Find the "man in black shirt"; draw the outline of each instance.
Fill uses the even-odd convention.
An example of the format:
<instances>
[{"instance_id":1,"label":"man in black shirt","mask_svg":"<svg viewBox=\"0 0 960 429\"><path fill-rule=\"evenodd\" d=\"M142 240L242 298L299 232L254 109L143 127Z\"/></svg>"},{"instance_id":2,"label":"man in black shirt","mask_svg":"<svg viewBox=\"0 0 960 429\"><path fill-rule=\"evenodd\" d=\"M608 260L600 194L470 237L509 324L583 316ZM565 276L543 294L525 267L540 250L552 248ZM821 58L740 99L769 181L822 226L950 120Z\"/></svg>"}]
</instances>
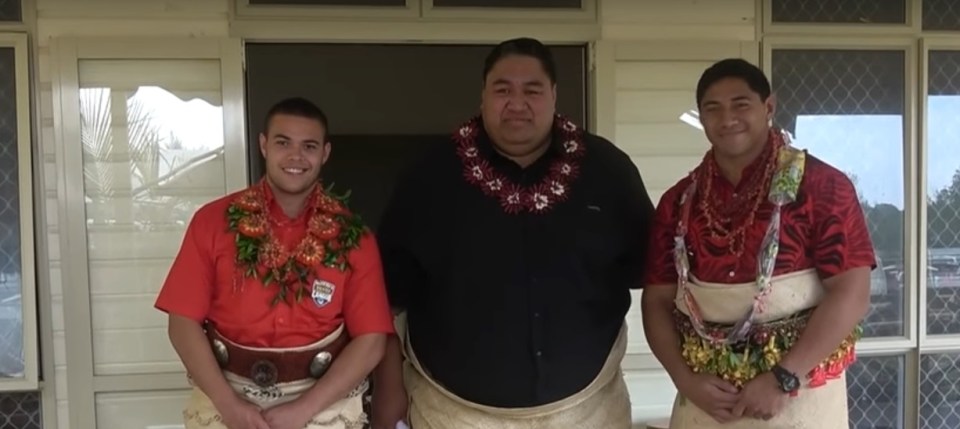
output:
<instances>
[{"instance_id":1,"label":"man in black shirt","mask_svg":"<svg viewBox=\"0 0 960 429\"><path fill-rule=\"evenodd\" d=\"M556 112L555 64L548 49L536 40L523 38L503 42L490 53L485 64L481 114L455 130L451 143L433 151L399 183L379 228L379 240L390 301L405 320L399 338L391 338L386 356L375 373L374 429L392 428L405 414L409 394L409 419L414 429L500 428L630 428L630 403L620 369L626 342L624 318L631 304L630 288L639 288L653 207L638 170L627 155L610 142L585 131Z\"/></svg>"}]
</instances>

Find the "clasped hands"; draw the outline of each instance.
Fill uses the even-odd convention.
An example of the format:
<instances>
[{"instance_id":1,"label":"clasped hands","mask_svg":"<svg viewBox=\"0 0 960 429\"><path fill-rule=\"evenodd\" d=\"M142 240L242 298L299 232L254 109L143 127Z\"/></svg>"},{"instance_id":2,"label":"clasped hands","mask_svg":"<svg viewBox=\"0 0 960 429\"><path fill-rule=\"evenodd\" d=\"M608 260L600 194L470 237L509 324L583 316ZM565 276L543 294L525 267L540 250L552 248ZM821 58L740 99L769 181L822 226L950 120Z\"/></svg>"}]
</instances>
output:
<instances>
[{"instance_id":1,"label":"clasped hands","mask_svg":"<svg viewBox=\"0 0 960 429\"><path fill-rule=\"evenodd\" d=\"M766 420L770 420L781 411L789 399L789 395L781 390L776 379L772 373L767 372L756 377L745 384L741 391L729 383L713 375L701 374L695 374L688 378L679 388L681 394L711 416L720 423L725 423L734 421L744 417Z\"/></svg>"},{"instance_id":2,"label":"clasped hands","mask_svg":"<svg viewBox=\"0 0 960 429\"><path fill-rule=\"evenodd\" d=\"M315 414L310 404L298 399L265 410L238 396L226 405L220 412L224 425L230 429L303 429Z\"/></svg>"}]
</instances>

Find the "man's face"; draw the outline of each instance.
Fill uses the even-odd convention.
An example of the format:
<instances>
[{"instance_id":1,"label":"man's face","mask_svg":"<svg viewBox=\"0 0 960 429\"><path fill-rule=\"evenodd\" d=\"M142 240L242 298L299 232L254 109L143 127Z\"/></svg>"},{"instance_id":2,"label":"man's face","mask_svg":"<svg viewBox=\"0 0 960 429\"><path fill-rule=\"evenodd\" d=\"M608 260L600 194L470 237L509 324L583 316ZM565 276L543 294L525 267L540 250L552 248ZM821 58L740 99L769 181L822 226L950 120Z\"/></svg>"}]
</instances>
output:
<instances>
[{"instance_id":1,"label":"man's face","mask_svg":"<svg viewBox=\"0 0 960 429\"><path fill-rule=\"evenodd\" d=\"M753 91L743 79L735 78L726 78L713 83L705 92L700 105L700 121L704 128L706 136L718 154L731 158L735 158L752 153L760 146L766 143L769 130L769 123L774 113L775 105L773 95L762 101L759 95Z\"/></svg>"},{"instance_id":2,"label":"man's face","mask_svg":"<svg viewBox=\"0 0 960 429\"><path fill-rule=\"evenodd\" d=\"M495 144L503 151L511 155L521 156L533 151L548 137L555 113L556 89L537 57L510 55L500 59L486 76L483 89L481 110L485 128Z\"/></svg>"},{"instance_id":3,"label":"man's face","mask_svg":"<svg viewBox=\"0 0 960 429\"><path fill-rule=\"evenodd\" d=\"M317 181L322 167L330 154L330 146L325 140L325 130L322 124L317 120L294 115L278 114L271 118L265 134L261 133L259 138L261 153L265 159L267 179L273 184L275 193L291 195L300 195L309 192Z\"/></svg>"}]
</instances>

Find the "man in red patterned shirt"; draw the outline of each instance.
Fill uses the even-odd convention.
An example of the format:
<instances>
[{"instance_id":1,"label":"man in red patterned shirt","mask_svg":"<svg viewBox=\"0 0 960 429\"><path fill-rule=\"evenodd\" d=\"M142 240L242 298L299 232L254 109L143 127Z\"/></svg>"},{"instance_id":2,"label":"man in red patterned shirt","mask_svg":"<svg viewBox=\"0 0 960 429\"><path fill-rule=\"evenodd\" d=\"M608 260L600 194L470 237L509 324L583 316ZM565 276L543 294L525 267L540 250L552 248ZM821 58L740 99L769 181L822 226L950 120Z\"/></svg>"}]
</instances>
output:
<instances>
[{"instance_id":1,"label":"man in red patterned shirt","mask_svg":"<svg viewBox=\"0 0 960 429\"><path fill-rule=\"evenodd\" d=\"M856 192L850 180L841 171L790 145L786 134L771 126L775 105L768 80L760 69L738 58L718 62L704 72L696 90L701 123L712 146L699 166L662 196L655 215L642 306L645 332L654 353L669 373L679 392L671 419L671 428L818 428L848 428L845 368L854 361L854 345L860 334L859 324L868 309L870 272L876 259Z\"/></svg>"},{"instance_id":2,"label":"man in red patterned shirt","mask_svg":"<svg viewBox=\"0 0 960 429\"><path fill-rule=\"evenodd\" d=\"M273 429L357 428L367 422L362 402L367 376L384 354L386 336L394 333L376 241L339 198L321 188L318 177L330 153L325 114L309 101L297 98L281 101L269 111L259 142L266 164L266 178L253 186L200 207L190 222L181 247L156 302L156 307L169 314L169 336L195 387L184 414L186 428Z\"/></svg>"}]
</instances>

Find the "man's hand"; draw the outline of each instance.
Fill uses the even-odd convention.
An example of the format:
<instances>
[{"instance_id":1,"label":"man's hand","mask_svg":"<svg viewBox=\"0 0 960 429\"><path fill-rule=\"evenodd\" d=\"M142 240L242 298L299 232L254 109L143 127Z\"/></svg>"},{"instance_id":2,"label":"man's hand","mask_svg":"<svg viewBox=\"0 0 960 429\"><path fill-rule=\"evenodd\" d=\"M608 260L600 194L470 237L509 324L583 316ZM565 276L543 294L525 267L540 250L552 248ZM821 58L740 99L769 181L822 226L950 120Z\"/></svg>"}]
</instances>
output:
<instances>
[{"instance_id":1,"label":"man's hand","mask_svg":"<svg viewBox=\"0 0 960 429\"><path fill-rule=\"evenodd\" d=\"M725 423L737 420L739 416L735 416L732 411L740 398L737 388L716 376L705 374L695 374L685 379L683 383L678 384L678 389L682 396L691 401L702 410L707 413L720 423Z\"/></svg>"},{"instance_id":2,"label":"man's hand","mask_svg":"<svg viewBox=\"0 0 960 429\"><path fill-rule=\"evenodd\" d=\"M263 417L268 425L268 429L301 429L305 428L311 419L316 413L302 397L295 400L270 408L263 413Z\"/></svg>"},{"instance_id":3,"label":"man's hand","mask_svg":"<svg viewBox=\"0 0 960 429\"><path fill-rule=\"evenodd\" d=\"M235 396L223 404L216 407L221 416L226 427L232 429L273 429L264 418L259 407L237 396Z\"/></svg>"},{"instance_id":4,"label":"man's hand","mask_svg":"<svg viewBox=\"0 0 960 429\"><path fill-rule=\"evenodd\" d=\"M397 421L404 421L405 424L407 417L408 399L407 394L402 384L390 384L374 387L372 398L372 429L395 429Z\"/></svg>"},{"instance_id":5,"label":"man's hand","mask_svg":"<svg viewBox=\"0 0 960 429\"><path fill-rule=\"evenodd\" d=\"M738 417L743 416L765 420L769 420L781 412L790 396L781 390L775 377L772 372L766 372L754 378L745 385L739 400L733 410L733 414Z\"/></svg>"}]
</instances>

